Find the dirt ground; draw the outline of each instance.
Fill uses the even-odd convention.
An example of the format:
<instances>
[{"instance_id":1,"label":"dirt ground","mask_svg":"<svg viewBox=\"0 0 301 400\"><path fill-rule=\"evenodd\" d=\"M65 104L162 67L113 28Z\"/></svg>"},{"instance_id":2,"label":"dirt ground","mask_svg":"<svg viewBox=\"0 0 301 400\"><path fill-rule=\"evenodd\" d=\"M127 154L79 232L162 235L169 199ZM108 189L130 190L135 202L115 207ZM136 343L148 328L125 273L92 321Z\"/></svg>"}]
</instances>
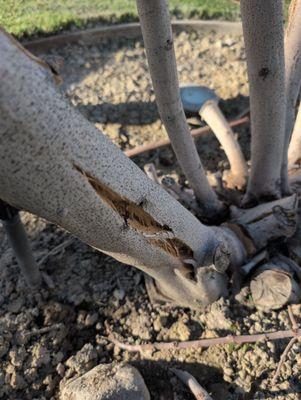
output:
<instances>
[{"instance_id":1,"label":"dirt ground","mask_svg":"<svg viewBox=\"0 0 301 400\"><path fill-rule=\"evenodd\" d=\"M301 399L301 343L295 343L284 364L277 384L272 386L271 381L287 340L238 346L230 344L197 351L186 350L138 355L119 350L106 340L105 321L121 338L131 343L195 339L233 334L250 334L291 328L286 309L269 312L257 311L252 304L252 298L246 286L238 298L222 299L201 312L161 305L152 305L147 296L143 274L134 268L126 266L90 248L66 232L33 215L22 213L34 252L48 283L35 293L26 287L11 249L0 226L0 398L16 400L37 399L58 399L60 385L69 378L83 374L97 364L126 361L137 367L143 376L154 400L191 400L192 396L170 371L170 367L178 367L191 372L216 400L253 399ZM62 89L75 107L124 150L166 136L157 112L143 48L142 41L119 40L105 42L91 46L72 45L53 51L51 55L61 55L65 61L62 71L64 82ZM233 118L248 107L248 92L244 51L241 37L212 34L200 37L195 33L182 33L174 39L181 83L197 83L214 88L222 100L220 105L228 118ZM171 175L185 185L171 149L153 151L134 160L142 167L147 161L155 164L159 175ZM198 148L206 169L210 171L226 168L228 164L222 151L212 134L197 140ZM235 130L246 155L249 159L249 129L245 126ZM294 314L301 323L301 305L294 305ZM196 126L203 124L195 117L189 120ZM61 243L61 248L51 253Z\"/></svg>"}]
</instances>

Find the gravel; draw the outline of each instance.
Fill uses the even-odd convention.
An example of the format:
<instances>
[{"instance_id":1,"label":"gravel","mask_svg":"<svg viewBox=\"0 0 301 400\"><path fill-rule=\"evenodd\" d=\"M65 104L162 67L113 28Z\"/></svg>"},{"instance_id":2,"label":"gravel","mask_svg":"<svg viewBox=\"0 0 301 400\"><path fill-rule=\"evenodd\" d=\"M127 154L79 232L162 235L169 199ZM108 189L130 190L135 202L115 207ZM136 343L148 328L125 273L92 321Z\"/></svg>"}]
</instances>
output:
<instances>
[{"instance_id":1,"label":"gravel","mask_svg":"<svg viewBox=\"0 0 301 400\"><path fill-rule=\"evenodd\" d=\"M285 362L278 383L273 386L271 381L281 354L288 341L283 340L272 343L245 344L240 346L230 344L207 349L131 354L116 348L106 340L107 331L105 324L131 344L152 341L185 340L231 334L243 334L291 328L287 310L264 312L255 310L249 291L245 289L239 302L234 298L220 300L203 311L197 311L153 305L149 302L142 273L93 250L74 238L69 246L46 259L42 266L43 271L54 283L35 292L27 289L2 228L0 229L0 398L14 400L21 399L58 400L60 385L81 376L99 364L130 363L140 371L153 399L191 400L192 396L170 371L171 366L187 370L211 393L214 399L300 399L301 344L296 342ZM158 116L141 41L120 40L104 42L86 47L79 45L67 46L51 53L64 57L65 63L62 72L64 82L62 89L73 105L123 149L129 148L165 137L165 133ZM248 106L248 92L244 51L241 37L212 34L200 36L183 32L174 39L181 83L199 83L214 88L221 98L221 106L227 117L233 118ZM71 236L64 231L28 213L22 213L22 218L28 232L35 256L39 259ZM149 153L134 160L141 166L146 162L154 162L159 174L172 176L181 183L185 182L170 149ZM198 149L207 170L214 171L227 167L227 162L215 138L209 135L198 140ZM246 126L235 130L248 159L249 132ZM295 305L294 312L297 320L301 322L301 305ZM201 125L201 121L194 119L194 124Z\"/></svg>"}]
</instances>

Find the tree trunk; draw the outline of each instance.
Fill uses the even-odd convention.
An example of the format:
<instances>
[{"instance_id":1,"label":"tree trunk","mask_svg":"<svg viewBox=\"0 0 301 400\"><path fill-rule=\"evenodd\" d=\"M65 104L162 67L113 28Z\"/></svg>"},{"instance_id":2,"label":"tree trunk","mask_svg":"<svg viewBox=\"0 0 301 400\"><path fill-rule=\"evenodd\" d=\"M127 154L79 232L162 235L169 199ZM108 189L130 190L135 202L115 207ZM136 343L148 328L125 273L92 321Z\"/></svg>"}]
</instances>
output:
<instances>
[{"instance_id":1,"label":"tree trunk","mask_svg":"<svg viewBox=\"0 0 301 400\"><path fill-rule=\"evenodd\" d=\"M195 308L209 303L226 293L227 281L225 266L242 263L243 254L241 245L235 234L226 229L204 226L189 212L159 186L151 181L136 165L79 113L67 103L64 97L55 88L50 70L30 57L7 35L2 32L0 36L0 80L0 189L3 200L16 207L29 211L65 228L83 241L123 262L141 269L154 278L160 291L168 298L180 305Z\"/></svg>"},{"instance_id":2,"label":"tree trunk","mask_svg":"<svg viewBox=\"0 0 301 400\"><path fill-rule=\"evenodd\" d=\"M251 171L245 201L247 203L253 200L259 201L278 198L281 194L280 170L283 153L285 126L285 90L284 67L283 22L282 0L241 0L241 10L246 51L248 72L250 88L251 125L252 131L251 156Z\"/></svg>"},{"instance_id":3,"label":"tree trunk","mask_svg":"<svg viewBox=\"0 0 301 400\"><path fill-rule=\"evenodd\" d=\"M289 12L289 18L285 40L285 69L286 91L286 103L285 140L281 175L282 191L284 195L290 192L288 180L288 147L289 149L290 159L290 163L294 163L300 156L300 151L296 160L292 160L295 149L300 150L300 144L298 146L296 135L298 136L300 141L301 133L298 135L297 130L294 130L293 137L292 134L294 127L296 111L296 106L298 95L300 90L301 76L301 0L292 0ZM301 116L299 116L299 128L295 128L300 130L301 124ZM289 143L292 136L292 144L289 146Z\"/></svg>"},{"instance_id":4,"label":"tree trunk","mask_svg":"<svg viewBox=\"0 0 301 400\"><path fill-rule=\"evenodd\" d=\"M301 105L300 103L299 107L294 127L288 153L288 165L291 167L296 164L301 164Z\"/></svg>"},{"instance_id":5,"label":"tree trunk","mask_svg":"<svg viewBox=\"0 0 301 400\"><path fill-rule=\"evenodd\" d=\"M188 126L181 101L173 43L172 31L170 21L167 0L137 0L137 5L148 62L149 67L156 98L159 113L169 136L179 163L189 182L191 187L194 191L203 211L210 218L223 211L223 206L210 186L207 179Z\"/></svg>"}]
</instances>

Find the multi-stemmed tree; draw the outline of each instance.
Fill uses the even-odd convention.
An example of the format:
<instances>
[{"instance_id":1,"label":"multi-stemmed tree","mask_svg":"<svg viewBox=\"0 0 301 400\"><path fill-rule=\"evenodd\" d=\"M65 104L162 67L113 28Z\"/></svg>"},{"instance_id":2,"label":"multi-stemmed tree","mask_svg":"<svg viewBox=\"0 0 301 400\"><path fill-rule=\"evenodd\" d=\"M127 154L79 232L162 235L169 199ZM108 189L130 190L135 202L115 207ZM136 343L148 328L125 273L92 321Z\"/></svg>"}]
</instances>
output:
<instances>
[{"instance_id":1,"label":"multi-stemmed tree","mask_svg":"<svg viewBox=\"0 0 301 400\"><path fill-rule=\"evenodd\" d=\"M298 275L295 263L282 256L275 257L275 246L270 250L269 242L279 240L287 253L287 239L295 234L297 223L297 198L289 184L287 161L289 140L293 129L301 75L300 26L301 0L293 0L287 32L284 36L283 5L281 0L241 0L241 9L250 87L251 123L252 138L251 149L251 165L246 191L241 200L241 208L231 206L222 201L210 186L189 130L181 102L168 6L166 0L137 0L138 9L149 66L159 112L168 134L179 163L188 180L198 202L200 213L209 225L205 225L156 183L150 180L138 167L70 105L56 88L56 76L46 63L30 54L2 30L0 34L0 167L0 198L12 206L38 215L66 229L88 244L125 263L141 269L154 279L156 291L160 297L180 305L195 308L209 303L226 294L230 285L239 283L240 272L247 273L256 259L262 262L253 285L256 293L256 281L266 295L258 297L269 301L271 297L280 296L279 305L297 296L292 269ZM245 180L246 169L242 167L225 176L225 186ZM230 140L223 141L226 154L242 156L237 142L232 149ZM290 166L301 157L300 142L291 150ZM277 291L278 273L283 273L281 281L287 281L285 293ZM295 143L300 141L301 133L294 130ZM263 276L270 272L267 287Z\"/></svg>"}]
</instances>

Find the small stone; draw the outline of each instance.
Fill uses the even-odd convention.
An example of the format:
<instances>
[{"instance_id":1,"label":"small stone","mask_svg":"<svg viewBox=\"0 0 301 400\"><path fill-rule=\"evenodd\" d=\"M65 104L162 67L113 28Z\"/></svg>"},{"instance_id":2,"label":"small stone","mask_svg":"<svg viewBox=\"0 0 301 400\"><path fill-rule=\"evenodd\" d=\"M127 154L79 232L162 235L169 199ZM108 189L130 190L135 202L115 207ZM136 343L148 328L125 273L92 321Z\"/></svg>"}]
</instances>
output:
<instances>
[{"instance_id":1,"label":"small stone","mask_svg":"<svg viewBox=\"0 0 301 400\"><path fill-rule=\"evenodd\" d=\"M150 400L150 395L141 375L140 374L137 369L129 365L121 365L114 366L111 364L100 364L84 375L66 382L61 391L61 400L129 400Z\"/></svg>"},{"instance_id":2,"label":"small stone","mask_svg":"<svg viewBox=\"0 0 301 400\"><path fill-rule=\"evenodd\" d=\"M229 376L231 376L233 373L233 369L229 367L227 367L223 369L224 375Z\"/></svg>"},{"instance_id":3,"label":"small stone","mask_svg":"<svg viewBox=\"0 0 301 400\"><path fill-rule=\"evenodd\" d=\"M154 329L156 332L160 332L162 328L161 318L159 317L155 319L153 325Z\"/></svg>"},{"instance_id":4,"label":"small stone","mask_svg":"<svg viewBox=\"0 0 301 400\"><path fill-rule=\"evenodd\" d=\"M67 358L66 364L70 369L79 373L85 372L92 368L95 364L95 360L97 359L97 353L95 349L92 344L88 343L83 346L81 350L76 353L76 355L72 356L68 359Z\"/></svg>"},{"instance_id":5,"label":"small stone","mask_svg":"<svg viewBox=\"0 0 301 400\"><path fill-rule=\"evenodd\" d=\"M61 363L59 363L56 368L56 370L59 376L60 375L62 377L64 376L65 372L65 368L63 364Z\"/></svg>"},{"instance_id":6,"label":"small stone","mask_svg":"<svg viewBox=\"0 0 301 400\"><path fill-rule=\"evenodd\" d=\"M97 322L98 318L98 313L91 313L93 314L88 314L85 319L85 326L92 326Z\"/></svg>"},{"instance_id":7,"label":"small stone","mask_svg":"<svg viewBox=\"0 0 301 400\"><path fill-rule=\"evenodd\" d=\"M168 336L170 340L177 340L184 341L189 340L190 335L190 331L188 327L181 321L177 321L171 326L167 333L167 337Z\"/></svg>"},{"instance_id":8,"label":"small stone","mask_svg":"<svg viewBox=\"0 0 301 400\"><path fill-rule=\"evenodd\" d=\"M123 299L125 296L125 291L122 289L115 289L113 293L113 295L115 298L115 299L119 300L123 300Z\"/></svg>"}]
</instances>

